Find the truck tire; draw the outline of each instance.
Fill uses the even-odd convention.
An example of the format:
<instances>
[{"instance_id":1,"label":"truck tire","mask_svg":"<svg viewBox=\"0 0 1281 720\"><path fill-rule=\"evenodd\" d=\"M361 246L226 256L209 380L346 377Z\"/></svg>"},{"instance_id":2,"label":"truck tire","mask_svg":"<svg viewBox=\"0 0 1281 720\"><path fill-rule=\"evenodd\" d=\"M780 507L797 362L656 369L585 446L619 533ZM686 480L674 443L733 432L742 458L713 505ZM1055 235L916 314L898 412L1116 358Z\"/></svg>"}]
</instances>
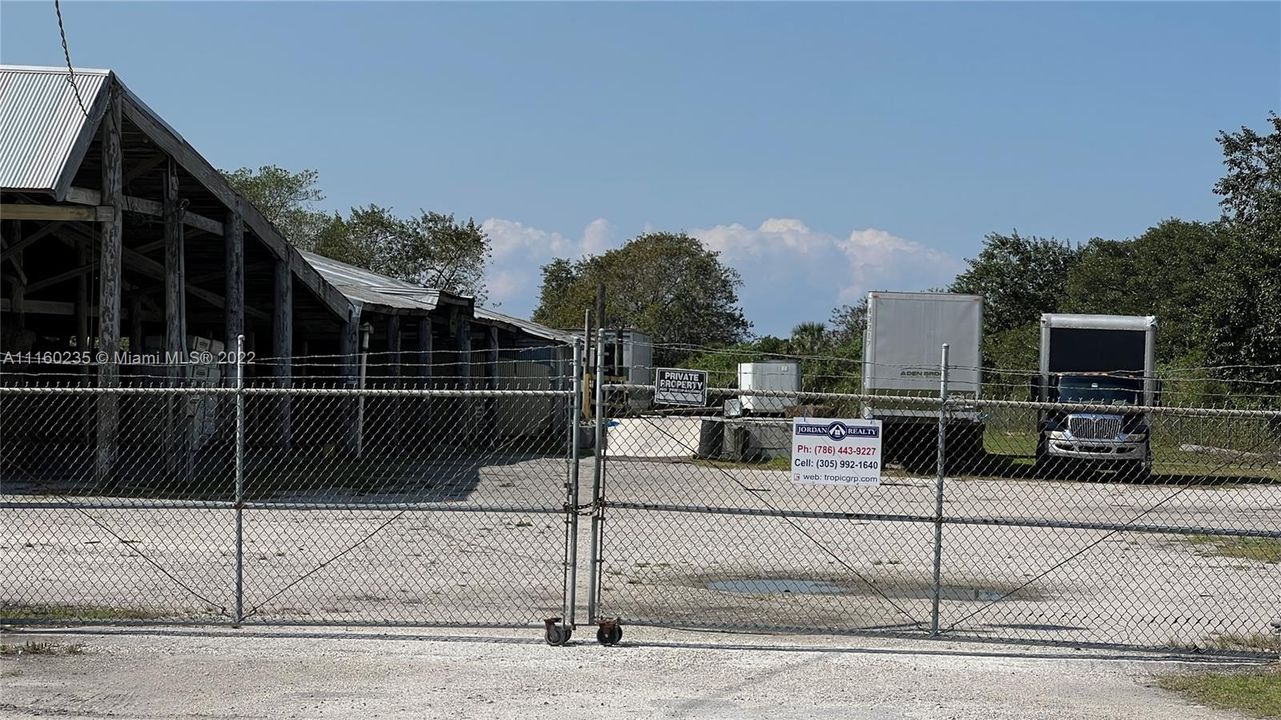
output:
<instances>
[{"instance_id":1,"label":"truck tire","mask_svg":"<svg viewBox=\"0 0 1281 720\"><path fill-rule=\"evenodd\" d=\"M1046 449L1044 439L1039 439L1036 448L1033 469L1033 473L1035 477L1045 479L1054 478L1056 471L1054 460L1048 453Z\"/></svg>"}]
</instances>

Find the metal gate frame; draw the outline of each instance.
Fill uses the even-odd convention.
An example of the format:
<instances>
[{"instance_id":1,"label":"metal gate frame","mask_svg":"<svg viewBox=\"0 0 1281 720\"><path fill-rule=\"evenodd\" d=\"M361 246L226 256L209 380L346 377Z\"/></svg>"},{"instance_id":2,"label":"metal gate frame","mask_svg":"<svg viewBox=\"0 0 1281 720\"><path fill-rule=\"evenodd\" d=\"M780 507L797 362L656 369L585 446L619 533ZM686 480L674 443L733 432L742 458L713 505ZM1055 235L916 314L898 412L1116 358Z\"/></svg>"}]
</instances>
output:
<instances>
[{"instance_id":1,"label":"metal gate frame","mask_svg":"<svg viewBox=\"0 0 1281 720\"><path fill-rule=\"evenodd\" d=\"M245 387L244 352L236 352L233 380L227 385L211 387L0 387L0 397L72 396L93 397L159 396L174 397L207 396L234 398L234 430L232 439L234 460L234 484L228 500L154 500L126 497L105 497L82 500L49 490L37 498L7 498L0 501L0 509L19 512L37 509L79 513L119 543L131 542L91 514L98 511L167 510L224 514L232 531L229 593L207 593L230 601L213 600L183 582L179 571L173 572L136 545L131 552L178 587L202 601L212 614L185 617L158 615L153 618L84 617L90 622L133 625L185 623L204 624L224 618L227 625L348 625L425 627L470 625L446 618L400 621L388 619L346 620L271 619L260 615L262 606L371 538L403 516L421 513L514 513L561 517L564 528L561 542L559 615L543 621L547 641L558 645L568 641L575 623L579 513L579 419L582 412L583 340L573 341L572 358L560 389L549 390L362 388L313 388ZM253 500L246 495L246 398L270 398L283 396L327 398L332 402L363 401L368 398L471 398L494 399L506 396L542 396L563 399L564 416L558 423L568 441L564 452L563 493L553 506L507 506L451 507L444 502L334 503L307 501ZM303 511L335 509L378 510L394 512L391 518L360 540L279 588L264 589L264 599L248 605L245 551L253 536L245 521L256 511ZM17 613L5 623L38 624L50 619ZM15 589L34 579L0 572ZM532 623L513 624L482 622L476 626L530 627ZM47 595L27 592L26 596L48 603ZM73 614L57 617L58 622L79 621ZM239 337L238 350L243 350L244 336ZM23 600L15 600L15 607L22 607Z\"/></svg>"},{"instance_id":2,"label":"metal gate frame","mask_svg":"<svg viewBox=\"0 0 1281 720\"><path fill-rule=\"evenodd\" d=\"M941 348L939 395L932 400L917 398L921 402L931 402L939 420L935 463L933 512L928 515L886 515L870 513L829 513L610 501L607 493L609 460L605 451L607 392L650 391L648 386L620 383L596 387L594 420L596 443L591 511L592 515L587 622L599 625L598 640L605 645L615 644L622 636L622 623L688 627L689 623L602 615L608 515L610 509L814 519L840 519L929 525L932 529L930 588L930 617L917 621L918 632L895 632L808 627L809 632L963 639L967 641L1110 647L1172 647L1128 642L1043 641L1004 637L989 638L966 632L963 622L1011 595L1023 586L988 599L979 609L944 627L942 623L945 527L993 527L1101 531L1107 539L1119 533L1228 537L1281 540L1281 530L1200 525L1180 525L1140 522L1148 513L1193 486L1172 487L1169 495L1123 522L1022 517L989 517L947 510L948 418L959 406L970 412L998 408L1081 411L1100 411L1104 406L1081 404L957 398L949 393L948 363L949 349L945 343ZM1164 416L1239 419L1281 418L1280 411L1173 407L1142 407L1142 411ZM1039 579L1067 565L1098 544L1097 540L1082 550L1057 559L1034 578ZM750 392L721 388L722 394L753 394L762 396L819 397L826 394L798 392ZM795 631L795 625L735 625L738 630ZM904 397L865 395L844 396L871 401L904 401ZM1219 648L1225 652L1258 654L1244 648ZM717 630L725 626L708 622L693 626ZM598 356L596 374L603 378L603 360ZM1276 649L1263 652L1274 656L1281 647L1281 640Z\"/></svg>"}]
</instances>

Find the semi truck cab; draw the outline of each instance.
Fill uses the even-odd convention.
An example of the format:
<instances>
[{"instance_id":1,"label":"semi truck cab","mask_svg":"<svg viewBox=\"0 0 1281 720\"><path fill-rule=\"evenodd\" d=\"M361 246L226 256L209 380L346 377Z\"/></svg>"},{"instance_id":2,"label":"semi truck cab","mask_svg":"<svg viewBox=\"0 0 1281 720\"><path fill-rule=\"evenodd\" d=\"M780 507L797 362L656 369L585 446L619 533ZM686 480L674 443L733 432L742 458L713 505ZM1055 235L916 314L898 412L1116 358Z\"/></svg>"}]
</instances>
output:
<instances>
[{"instance_id":1,"label":"semi truck cab","mask_svg":"<svg viewBox=\"0 0 1281 720\"><path fill-rule=\"evenodd\" d=\"M1148 418L1145 414L1128 410L1142 403L1142 379L1083 374L1059 376L1051 393L1051 401L1069 404L1085 404L1103 406L1107 408L1089 412L1047 412L1043 423L1046 454L1051 457L1104 461L1121 461L1148 464L1150 451Z\"/></svg>"},{"instance_id":2,"label":"semi truck cab","mask_svg":"<svg viewBox=\"0 0 1281 720\"><path fill-rule=\"evenodd\" d=\"M1041 402L1096 406L1082 410L1052 408L1039 410L1036 466L1043 471L1067 462L1085 465L1092 469L1122 470L1141 477L1151 471L1151 420L1142 408L1158 405L1159 387L1155 375L1156 317L1072 314L1044 314L1041 319L1040 373L1034 382L1033 399Z\"/></svg>"}]
</instances>

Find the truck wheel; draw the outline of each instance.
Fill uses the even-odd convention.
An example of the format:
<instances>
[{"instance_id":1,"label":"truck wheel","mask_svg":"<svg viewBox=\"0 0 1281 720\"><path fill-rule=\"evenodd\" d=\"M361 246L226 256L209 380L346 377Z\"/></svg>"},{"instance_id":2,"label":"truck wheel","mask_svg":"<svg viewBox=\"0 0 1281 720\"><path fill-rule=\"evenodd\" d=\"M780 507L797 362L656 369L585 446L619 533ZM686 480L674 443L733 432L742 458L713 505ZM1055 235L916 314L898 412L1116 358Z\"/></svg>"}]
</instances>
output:
<instances>
[{"instance_id":1,"label":"truck wheel","mask_svg":"<svg viewBox=\"0 0 1281 720\"><path fill-rule=\"evenodd\" d=\"M1033 468L1033 473L1036 478L1051 478L1052 460L1045 448L1044 441L1038 441L1035 453L1035 458Z\"/></svg>"}]
</instances>

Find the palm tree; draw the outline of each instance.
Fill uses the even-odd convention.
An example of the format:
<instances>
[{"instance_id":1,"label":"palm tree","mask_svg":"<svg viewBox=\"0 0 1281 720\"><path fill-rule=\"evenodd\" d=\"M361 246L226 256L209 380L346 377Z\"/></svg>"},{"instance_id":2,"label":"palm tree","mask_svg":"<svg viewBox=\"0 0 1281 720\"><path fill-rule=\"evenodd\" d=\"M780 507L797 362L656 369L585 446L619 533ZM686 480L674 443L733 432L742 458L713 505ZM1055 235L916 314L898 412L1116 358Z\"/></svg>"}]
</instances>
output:
<instances>
[{"instance_id":1,"label":"palm tree","mask_svg":"<svg viewBox=\"0 0 1281 720\"><path fill-rule=\"evenodd\" d=\"M804 356L813 356L825 354L831 348L831 339L825 324L820 322L804 322L795 326L792 330L789 342L791 353Z\"/></svg>"}]
</instances>

